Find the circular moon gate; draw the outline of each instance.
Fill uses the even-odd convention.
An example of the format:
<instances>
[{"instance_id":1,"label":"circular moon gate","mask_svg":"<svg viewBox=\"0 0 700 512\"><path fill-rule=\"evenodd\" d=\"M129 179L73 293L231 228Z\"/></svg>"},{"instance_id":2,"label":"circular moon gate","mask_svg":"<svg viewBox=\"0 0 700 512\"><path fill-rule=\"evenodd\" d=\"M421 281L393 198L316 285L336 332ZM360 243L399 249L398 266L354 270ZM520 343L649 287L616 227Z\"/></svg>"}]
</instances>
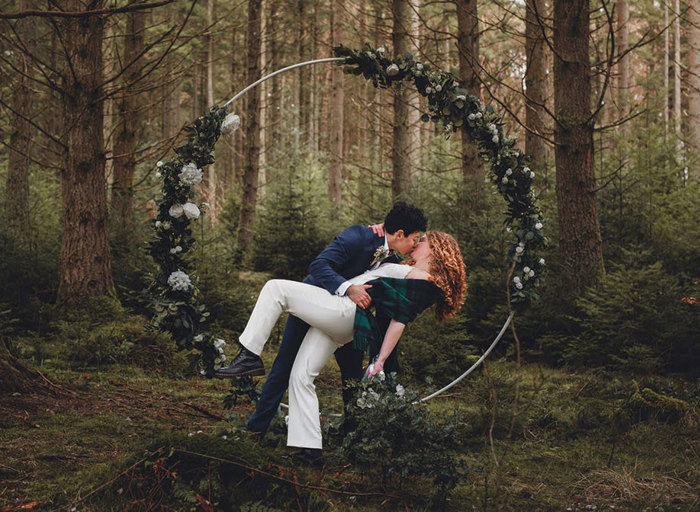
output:
<instances>
[{"instance_id":1,"label":"circular moon gate","mask_svg":"<svg viewBox=\"0 0 700 512\"><path fill-rule=\"evenodd\" d=\"M157 163L164 175L163 198L158 202L159 210L155 221L156 239L150 243L152 256L162 267L152 286L159 294L154 321L161 329L171 332L181 348L195 347L201 351L204 364L209 374L224 362L222 344L208 333L199 334L199 325L207 316L203 306L197 305L196 290L185 271L190 267L183 257L194 241L188 224L199 216L199 210L187 200L193 196L192 184L183 179L184 166L202 167L213 162L212 151L221 133L237 129L240 119L233 113L226 114L227 107L247 92L274 76L305 66L332 62L343 65L345 73L363 76L377 87L386 88L399 83L411 81L421 95L427 98L429 114L423 114L422 120L442 124L446 132L464 130L479 147L482 155L490 164L491 178L508 205L504 223L513 237L508 251L509 269L506 280L507 298L511 311L499 333L485 352L472 366L447 386L420 400L424 402L451 388L477 368L496 346L515 316L510 304L524 304L539 297L534 289L540 282L545 266L544 260L536 256L536 251L545 247L547 241L542 232L544 223L531 188L534 173L527 165L529 158L514 147L516 139L506 137L503 131L503 122L490 105L485 105L458 86L454 76L418 62L409 53L392 59L387 48L375 49L367 45L361 50L354 50L341 46L334 48L335 57L313 60L291 65L264 76L239 92L220 107L215 106L186 129L189 141L175 149L178 156L175 160ZM196 216L186 214L196 210Z\"/></svg>"}]
</instances>

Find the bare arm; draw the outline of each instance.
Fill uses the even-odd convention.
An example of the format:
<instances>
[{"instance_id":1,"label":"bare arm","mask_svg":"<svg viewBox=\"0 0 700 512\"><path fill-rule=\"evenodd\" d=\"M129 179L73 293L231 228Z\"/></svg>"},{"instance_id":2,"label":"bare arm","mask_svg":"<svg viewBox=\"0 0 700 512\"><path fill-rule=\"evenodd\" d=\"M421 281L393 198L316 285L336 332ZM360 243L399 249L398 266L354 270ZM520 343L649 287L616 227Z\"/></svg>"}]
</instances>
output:
<instances>
[{"instance_id":1,"label":"bare arm","mask_svg":"<svg viewBox=\"0 0 700 512\"><path fill-rule=\"evenodd\" d=\"M392 352L399 340L405 328L405 324L392 319L387 329L379 354L376 359L369 377L371 377L383 371L383 364Z\"/></svg>"}]
</instances>

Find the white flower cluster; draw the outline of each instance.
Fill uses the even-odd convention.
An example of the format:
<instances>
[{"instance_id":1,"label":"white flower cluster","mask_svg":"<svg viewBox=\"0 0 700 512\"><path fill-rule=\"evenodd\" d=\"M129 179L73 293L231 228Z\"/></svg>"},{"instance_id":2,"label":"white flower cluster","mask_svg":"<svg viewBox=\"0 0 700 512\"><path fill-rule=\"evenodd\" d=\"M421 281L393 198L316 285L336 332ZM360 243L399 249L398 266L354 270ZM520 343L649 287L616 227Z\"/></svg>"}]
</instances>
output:
<instances>
[{"instance_id":1,"label":"white flower cluster","mask_svg":"<svg viewBox=\"0 0 700 512\"><path fill-rule=\"evenodd\" d=\"M367 391L363 391L361 396L357 400L357 404L359 408L364 409L369 409L379 404L380 399L380 395L371 389Z\"/></svg>"},{"instance_id":2,"label":"white flower cluster","mask_svg":"<svg viewBox=\"0 0 700 512\"><path fill-rule=\"evenodd\" d=\"M519 277L518 276L514 276L516 277L513 277L513 282L516 288L518 289L522 289L523 287L523 285Z\"/></svg>"},{"instance_id":3,"label":"white flower cluster","mask_svg":"<svg viewBox=\"0 0 700 512\"><path fill-rule=\"evenodd\" d=\"M468 115L468 119L471 120L479 119L483 117L483 114L480 112L475 112L477 113L472 113Z\"/></svg>"},{"instance_id":4,"label":"white flower cluster","mask_svg":"<svg viewBox=\"0 0 700 512\"><path fill-rule=\"evenodd\" d=\"M202 181L203 175L202 169L197 167L195 163L191 162L182 167L181 171L178 175L181 181L184 185L191 186L199 183Z\"/></svg>"},{"instance_id":5,"label":"white flower cluster","mask_svg":"<svg viewBox=\"0 0 700 512\"><path fill-rule=\"evenodd\" d=\"M185 272L178 270L179 271L172 272L168 278L168 285L175 291L186 291L190 288L192 284L189 276Z\"/></svg>"},{"instance_id":6,"label":"white flower cluster","mask_svg":"<svg viewBox=\"0 0 700 512\"><path fill-rule=\"evenodd\" d=\"M183 214L189 219L195 219L199 218L200 214L200 209L193 203L189 202L184 205L180 204L175 204L169 208L169 215L174 218L180 218Z\"/></svg>"},{"instance_id":7,"label":"white flower cluster","mask_svg":"<svg viewBox=\"0 0 700 512\"><path fill-rule=\"evenodd\" d=\"M218 354L214 361L216 370L216 366L220 367L226 360L226 356L224 353L223 347L227 344L223 339L216 338L213 343L214 348L217 350Z\"/></svg>"},{"instance_id":8,"label":"white flower cluster","mask_svg":"<svg viewBox=\"0 0 700 512\"><path fill-rule=\"evenodd\" d=\"M240 126L241 122L240 118L237 114L233 113L229 113L224 119L223 123L222 121L221 132L224 134L228 134L232 133L237 130Z\"/></svg>"},{"instance_id":9,"label":"white flower cluster","mask_svg":"<svg viewBox=\"0 0 700 512\"><path fill-rule=\"evenodd\" d=\"M391 64L386 68L386 72L388 76L396 76L399 72L399 67L395 64Z\"/></svg>"},{"instance_id":10,"label":"white flower cluster","mask_svg":"<svg viewBox=\"0 0 700 512\"><path fill-rule=\"evenodd\" d=\"M183 251L182 247L179 245L175 247L170 249L170 253L173 254L177 254Z\"/></svg>"},{"instance_id":11,"label":"white flower cluster","mask_svg":"<svg viewBox=\"0 0 700 512\"><path fill-rule=\"evenodd\" d=\"M162 229L167 231L168 230L171 228L171 224L169 221L165 221L161 222L162 221L158 220L155 223L155 227L158 228L162 228Z\"/></svg>"},{"instance_id":12,"label":"white flower cluster","mask_svg":"<svg viewBox=\"0 0 700 512\"><path fill-rule=\"evenodd\" d=\"M498 129L495 124L491 123L492 124L489 124L487 128L491 132L492 136L492 142L497 143L499 142Z\"/></svg>"},{"instance_id":13,"label":"white flower cluster","mask_svg":"<svg viewBox=\"0 0 700 512\"><path fill-rule=\"evenodd\" d=\"M524 167L523 170L523 172L527 175L529 174L530 179L535 177L535 173L528 167Z\"/></svg>"}]
</instances>

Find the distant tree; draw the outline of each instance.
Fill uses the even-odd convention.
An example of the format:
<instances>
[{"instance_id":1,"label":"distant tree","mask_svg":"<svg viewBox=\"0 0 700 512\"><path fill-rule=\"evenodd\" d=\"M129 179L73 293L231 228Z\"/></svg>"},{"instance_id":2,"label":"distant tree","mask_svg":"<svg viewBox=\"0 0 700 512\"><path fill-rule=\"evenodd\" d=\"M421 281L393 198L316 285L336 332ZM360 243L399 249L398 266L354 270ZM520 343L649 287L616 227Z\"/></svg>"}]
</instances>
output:
<instances>
[{"instance_id":1,"label":"distant tree","mask_svg":"<svg viewBox=\"0 0 700 512\"><path fill-rule=\"evenodd\" d=\"M458 39L459 61L459 73L460 85L466 89L471 95L481 99L481 85L479 73L479 26L477 0L457 0ZM478 148L470 139L466 130L461 130L462 157L461 164L463 177L466 184L469 201L474 205L478 204L482 196L483 180L483 167L478 155Z\"/></svg>"},{"instance_id":2,"label":"distant tree","mask_svg":"<svg viewBox=\"0 0 700 512\"><path fill-rule=\"evenodd\" d=\"M8 231L20 243L27 240L29 233L29 174L33 127L29 121L33 116L33 99L32 84L34 73L34 64L31 57L36 47L31 20L16 20L15 29L24 44L24 51L17 49L16 62L21 71L15 75L10 112L10 143L4 212ZM19 7L23 12L32 6L29 0L20 0Z\"/></svg>"},{"instance_id":3,"label":"distant tree","mask_svg":"<svg viewBox=\"0 0 700 512\"><path fill-rule=\"evenodd\" d=\"M694 172L696 179L700 179L700 146L700 0L689 0L688 48L689 61L688 80L689 112L690 135L689 139L696 156L694 168Z\"/></svg>"},{"instance_id":4,"label":"distant tree","mask_svg":"<svg viewBox=\"0 0 700 512\"><path fill-rule=\"evenodd\" d=\"M239 251L246 256L252 247L258 189L260 146L260 88L252 88L248 94L245 112L245 138L246 142L244 158L243 191L237 240ZM247 74L246 79L249 85L261 77L260 58L262 48L261 41L261 16L262 10L259 0L248 0L247 38Z\"/></svg>"},{"instance_id":5,"label":"distant tree","mask_svg":"<svg viewBox=\"0 0 700 512\"><path fill-rule=\"evenodd\" d=\"M575 292L597 282L604 272L601 236L596 204L596 189L593 154L593 129L594 119L591 109L591 82L589 58L590 14L590 0L557 0L554 4L554 32L553 36L554 64L555 139L556 187L560 250L561 255L570 272Z\"/></svg>"},{"instance_id":6,"label":"distant tree","mask_svg":"<svg viewBox=\"0 0 700 512\"><path fill-rule=\"evenodd\" d=\"M328 196L331 202L333 215L337 216L342 204L342 193L344 136L344 104L345 100L344 87L344 76L341 68L336 68L331 72L330 127L330 159L328 183ZM331 40L333 46L338 44L346 43L344 21L345 0L332 0L331 25Z\"/></svg>"},{"instance_id":7,"label":"distant tree","mask_svg":"<svg viewBox=\"0 0 700 512\"><path fill-rule=\"evenodd\" d=\"M393 114L393 147L392 197L394 201L407 199L410 189L411 163L410 157L411 147L411 136L409 124L409 99L408 88L404 86L394 91ZM395 55L399 56L410 51L410 29L412 21L412 8L408 0L393 0L392 6L393 24L392 37Z\"/></svg>"}]
</instances>

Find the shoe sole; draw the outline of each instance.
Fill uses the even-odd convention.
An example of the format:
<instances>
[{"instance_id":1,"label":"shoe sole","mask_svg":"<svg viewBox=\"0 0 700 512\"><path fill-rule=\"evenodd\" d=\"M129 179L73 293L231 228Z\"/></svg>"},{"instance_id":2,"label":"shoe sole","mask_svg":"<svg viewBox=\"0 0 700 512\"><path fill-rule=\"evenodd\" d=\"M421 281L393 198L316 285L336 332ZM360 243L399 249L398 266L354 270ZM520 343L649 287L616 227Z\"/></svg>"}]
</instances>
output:
<instances>
[{"instance_id":1,"label":"shoe sole","mask_svg":"<svg viewBox=\"0 0 700 512\"><path fill-rule=\"evenodd\" d=\"M244 372L233 375L229 374L223 374L215 373L215 377L224 379L229 378L233 379L246 376L261 376L265 375L265 369L254 369Z\"/></svg>"}]
</instances>

